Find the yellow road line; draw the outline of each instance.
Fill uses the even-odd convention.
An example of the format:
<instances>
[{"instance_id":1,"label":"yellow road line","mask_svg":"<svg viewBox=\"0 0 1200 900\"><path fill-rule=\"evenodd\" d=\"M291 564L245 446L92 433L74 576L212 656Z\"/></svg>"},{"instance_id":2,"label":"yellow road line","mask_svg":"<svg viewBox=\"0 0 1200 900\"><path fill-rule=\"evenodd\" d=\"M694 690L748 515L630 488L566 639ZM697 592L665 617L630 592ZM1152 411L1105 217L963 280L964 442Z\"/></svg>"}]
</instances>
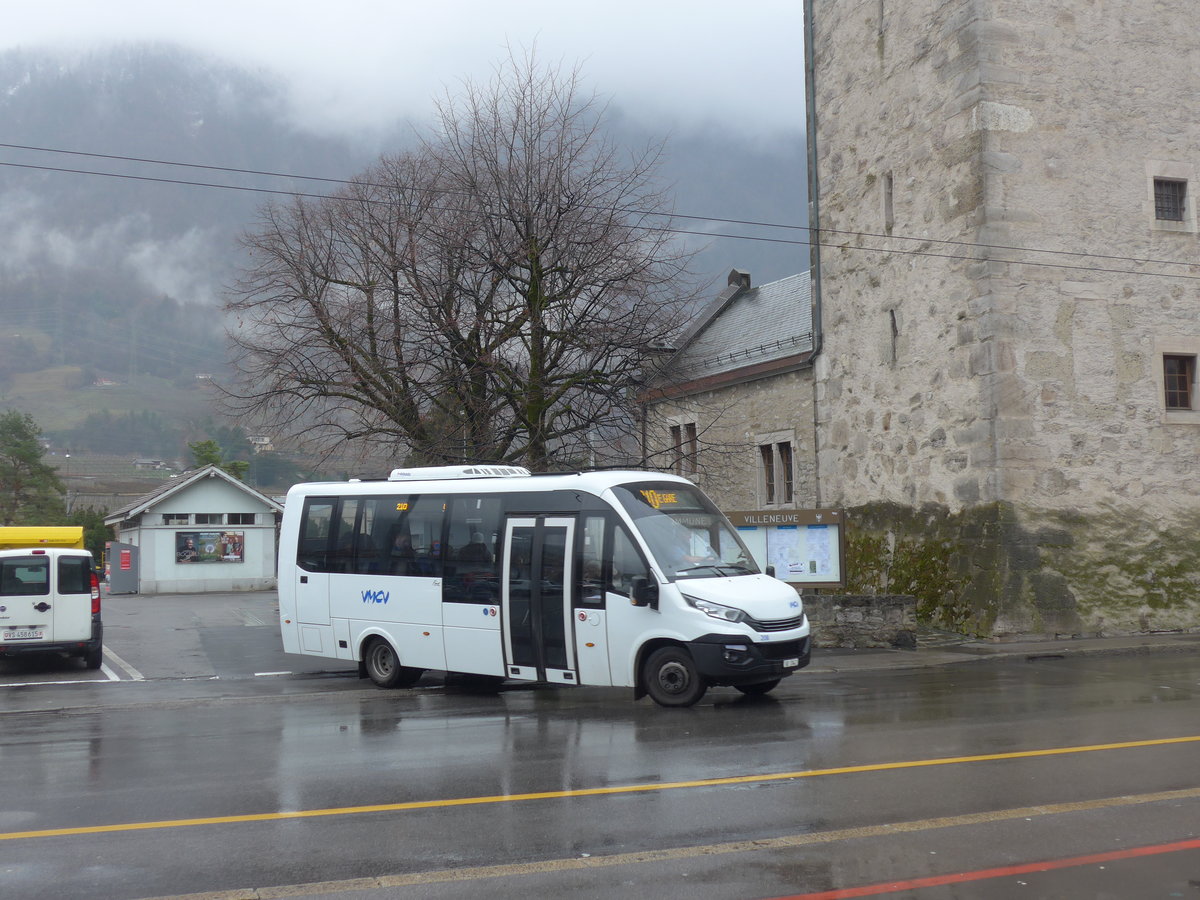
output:
<instances>
[{"instance_id":1,"label":"yellow road line","mask_svg":"<svg viewBox=\"0 0 1200 900\"><path fill-rule=\"evenodd\" d=\"M654 783L515 794L431 800L332 808L101 825L0 833L0 841L65 836L114 833L225 824L280 821L310 818L447 808L453 807L663 791L744 784L992 761L1023 759L1200 742L1200 735L1180 737L956 757L851 766L824 769L725 777L688 781Z\"/></svg>"},{"instance_id":2,"label":"yellow road line","mask_svg":"<svg viewBox=\"0 0 1200 900\"><path fill-rule=\"evenodd\" d=\"M470 867L312 883L206 892L145 899L150 900L282 900L293 897L456 882L460 883L507 877L517 877L691 859L726 854L795 848L956 827L961 827L1064 814L1135 806L1159 802L1200 799L1200 788L1188 789L1019 808L820 832L788 835L772 838L596 856L563 858L526 863Z\"/></svg>"}]
</instances>

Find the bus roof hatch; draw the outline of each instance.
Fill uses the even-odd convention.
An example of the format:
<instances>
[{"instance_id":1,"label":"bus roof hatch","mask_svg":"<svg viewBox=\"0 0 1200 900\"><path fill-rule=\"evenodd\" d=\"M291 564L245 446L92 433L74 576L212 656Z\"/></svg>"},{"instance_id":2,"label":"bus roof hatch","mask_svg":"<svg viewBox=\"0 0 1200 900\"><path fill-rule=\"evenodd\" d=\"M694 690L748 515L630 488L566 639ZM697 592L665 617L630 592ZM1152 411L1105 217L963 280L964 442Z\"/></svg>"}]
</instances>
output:
<instances>
[{"instance_id":1,"label":"bus roof hatch","mask_svg":"<svg viewBox=\"0 0 1200 900\"><path fill-rule=\"evenodd\" d=\"M470 465L464 466L421 467L406 469L394 469L389 476L389 481L416 481L525 476L531 476L530 471L523 467L504 465Z\"/></svg>"}]
</instances>

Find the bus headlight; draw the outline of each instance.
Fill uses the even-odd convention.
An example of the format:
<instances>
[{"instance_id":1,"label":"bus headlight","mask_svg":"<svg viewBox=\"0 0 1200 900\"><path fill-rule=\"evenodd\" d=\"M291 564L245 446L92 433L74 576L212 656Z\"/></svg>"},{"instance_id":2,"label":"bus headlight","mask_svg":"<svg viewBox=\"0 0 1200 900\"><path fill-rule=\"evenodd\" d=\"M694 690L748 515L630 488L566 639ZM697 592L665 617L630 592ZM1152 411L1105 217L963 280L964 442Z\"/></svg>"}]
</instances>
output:
<instances>
[{"instance_id":1,"label":"bus headlight","mask_svg":"<svg viewBox=\"0 0 1200 900\"><path fill-rule=\"evenodd\" d=\"M744 622L747 618L746 613L741 610L691 596L681 592L684 600L691 606L709 616L723 621L735 623Z\"/></svg>"}]
</instances>

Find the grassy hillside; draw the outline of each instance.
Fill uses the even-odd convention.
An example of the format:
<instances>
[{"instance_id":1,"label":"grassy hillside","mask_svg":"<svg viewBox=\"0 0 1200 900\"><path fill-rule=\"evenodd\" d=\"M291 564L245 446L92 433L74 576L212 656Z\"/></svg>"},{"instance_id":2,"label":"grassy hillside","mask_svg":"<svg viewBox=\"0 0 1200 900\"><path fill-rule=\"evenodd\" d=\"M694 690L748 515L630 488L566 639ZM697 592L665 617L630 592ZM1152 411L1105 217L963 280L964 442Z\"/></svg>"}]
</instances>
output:
<instances>
[{"instance_id":1,"label":"grassy hillside","mask_svg":"<svg viewBox=\"0 0 1200 900\"><path fill-rule=\"evenodd\" d=\"M150 375L140 375L127 382L101 385L90 383L84 368L77 366L57 366L33 372L14 374L10 379L8 388L0 393L0 405L27 410L51 438L65 431L82 426L88 414L104 411L119 413L148 411L160 414L166 420L181 427L187 422L201 420L213 414L212 396L205 383L196 381L181 383Z\"/></svg>"}]
</instances>

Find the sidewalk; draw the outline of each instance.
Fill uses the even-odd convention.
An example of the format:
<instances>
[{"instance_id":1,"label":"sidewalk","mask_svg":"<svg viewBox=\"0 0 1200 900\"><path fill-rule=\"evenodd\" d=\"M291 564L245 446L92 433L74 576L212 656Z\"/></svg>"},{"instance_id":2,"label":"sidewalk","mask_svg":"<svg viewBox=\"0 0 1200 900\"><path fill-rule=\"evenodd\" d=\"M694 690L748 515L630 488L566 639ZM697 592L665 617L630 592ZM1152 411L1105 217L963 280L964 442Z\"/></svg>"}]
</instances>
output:
<instances>
[{"instance_id":1,"label":"sidewalk","mask_svg":"<svg viewBox=\"0 0 1200 900\"><path fill-rule=\"evenodd\" d=\"M812 661L805 671L826 673L927 667L998 658L1051 659L1072 656L1188 653L1200 655L1200 633L1164 633L1103 638L986 640L937 632L929 634L920 633L916 650L865 649L814 649Z\"/></svg>"}]
</instances>

